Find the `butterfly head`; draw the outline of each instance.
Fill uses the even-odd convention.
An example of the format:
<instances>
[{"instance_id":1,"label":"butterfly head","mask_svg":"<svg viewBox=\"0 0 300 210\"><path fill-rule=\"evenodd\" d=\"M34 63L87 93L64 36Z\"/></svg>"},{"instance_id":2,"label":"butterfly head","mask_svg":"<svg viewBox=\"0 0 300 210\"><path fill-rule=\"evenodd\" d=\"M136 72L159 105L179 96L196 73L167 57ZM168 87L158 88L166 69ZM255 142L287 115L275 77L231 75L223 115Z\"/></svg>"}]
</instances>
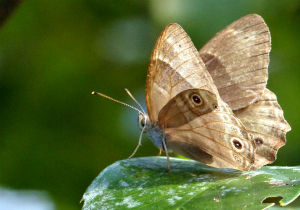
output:
<instances>
[{"instance_id":1,"label":"butterfly head","mask_svg":"<svg viewBox=\"0 0 300 210\"><path fill-rule=\"evenodd\" d=\"M144 132L142 133L146 133L147 131L147 125L151 124L150 123L150 120L148 115L144 113L140 112L139 113L138 118L138 122L140 129Z\"/></svg>"}]
</instances>

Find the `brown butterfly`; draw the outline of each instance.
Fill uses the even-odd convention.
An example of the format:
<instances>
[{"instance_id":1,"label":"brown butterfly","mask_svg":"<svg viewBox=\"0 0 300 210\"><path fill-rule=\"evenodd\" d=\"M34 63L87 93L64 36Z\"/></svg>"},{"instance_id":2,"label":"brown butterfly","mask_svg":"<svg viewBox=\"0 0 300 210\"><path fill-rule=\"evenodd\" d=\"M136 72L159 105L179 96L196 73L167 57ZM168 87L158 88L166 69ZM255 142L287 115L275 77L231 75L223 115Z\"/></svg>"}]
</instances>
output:
<instances>
[{"instance_id":1,"label":"brown butterfly","mask_svg":"<svg viewBox=\"0 0 300 210\"><path fill-rule=\"evenodd\" d=\"M283 113L274 94L265 88L268 76L267 70L269 62L270 40L269 29L261 17L257 15L248 15L234 22L219 33L198 52L189 37L179 25L171 24L166 27L159 37L154 48L149 65L146 84L146 102L149 115L139 111L139 123L143 133L147 131L152 141L157 147L165 150L168 160L168 170L170 169L168 152L172 151L176 153L214 167L231 168L243 171L254 170L275 160L278 148L285 144L285 133L291 129L288 123L284 120Z\"/></svg>"}]
</instances>

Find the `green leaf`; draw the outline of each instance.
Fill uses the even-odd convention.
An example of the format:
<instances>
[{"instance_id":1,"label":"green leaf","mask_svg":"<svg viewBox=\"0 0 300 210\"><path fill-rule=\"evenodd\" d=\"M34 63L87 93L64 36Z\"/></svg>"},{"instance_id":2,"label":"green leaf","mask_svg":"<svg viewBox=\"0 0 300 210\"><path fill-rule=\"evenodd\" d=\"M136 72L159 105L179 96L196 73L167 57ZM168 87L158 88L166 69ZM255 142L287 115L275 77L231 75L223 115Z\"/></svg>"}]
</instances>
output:
<instances>
[{"instance_id":1,"label":"green leaf","mask_svg":"<svg viewBox=\"0 0 300 210\"><path fill-rule=\"evenodd\" d=\"M256 209L266 209L274 205L274 203L261 203L265 198L272 197L283 197L279 205L284 206L290 203L298 197L300 193L300 167L263 167L257 171L242 172L230 169L219 169L210 167L195 161L172 158L170 159L171 167L170 171L166 173L167 165L167 161L165 157L146 157L119 161L108 167L103 171L99 175L88 188L83 196L84 204L83 209L181 209Z\"/></svg>"}]
</instances>

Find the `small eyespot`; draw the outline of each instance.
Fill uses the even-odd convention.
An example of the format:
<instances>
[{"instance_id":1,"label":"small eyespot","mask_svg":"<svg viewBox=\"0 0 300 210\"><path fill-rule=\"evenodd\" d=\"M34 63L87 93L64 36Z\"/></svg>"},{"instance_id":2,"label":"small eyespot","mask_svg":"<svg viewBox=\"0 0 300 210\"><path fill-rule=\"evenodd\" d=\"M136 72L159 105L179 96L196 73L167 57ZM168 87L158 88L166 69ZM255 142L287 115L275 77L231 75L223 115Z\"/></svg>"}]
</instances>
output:
<instances>
[{"instance_id":1,"label":"small eyespot","mask_svg":"<svg viewBox=\"0 0 300 210\"><path fill-rule=\"evenodd\" d=\"M233 158L234 158L236 162L240 164L242 162L240 157L234 154L233 153Z\"/></svg>"},{"instance_id":2,"label":"small eyespot","mask_svg":"<svg viewBox=\"0 0 300 210\"><path fill-rule=\"evenodd\" d=\"M263 143L263 139L261 138L255 138L256 147L257 146L261 146Z\"/></svg>"},{"instance_id":3,"label":"small eyespot","mask_svg":"<svg viewBox=\"0 0 300 210\"><path fill-rule=\"evenodd\" d=\"M179 43L178 47L181 48L182 47Z\"/></svg>"},{"instance_id":4,"label":"small eyespot","mask_svg":"<svg viewBox=\"0 0 300 210\"><path fill-rule=\"evenodd\" d=\"M193 94L191 98L192 98L193 102L198 105L202 104L202 100L200 96L195 94Z\"/></svg>"},{"instance_id":5,"label":"small eyespot","mask_svg":"<svg viewBox=\"0 0 300 210\"><path fill-rule=\"evenodd\" d=\"M236 139L232 139L233 146L237 149L240 150L243 148L242 142L241 144L240 140Z\"/></svg>"},{"instance_id":6,"label":"small eyespot","mask_svg":"<svg viewBox=\"0 0 300 210\"><path fill-rule=\"evenodd\" d=\"M217 109L219 107L215 104L212 104L213 109Z\"/></svg>"},{"instance_id":7,"label":"small eyespot","mask_svg":"<svg viewBox=\"0 0 300 210\"><path fill-rule=\"evenodd\" d=\"M229 119L226 115L222 115L223 120L225 121L229 121Z\"/></svg>"},{"instance_id":8,"label":"small eyespot","mask_svg":"<svg viewBox=\"0 0 300 210\"><path fill-rule=\"evenodd\" d=\"M236 127L233 126L231 127L232 131L237 131Z\"/></svg>"},{"instance_id":9,"label":"small eyespot","mask_svg":"<svg viewBox=\"0 0 300 210\"><path fill-rule=\"evenodd\" d=\"M233 142L235 146L237 149L241 149L242 147L242 145L239 141L235 140Z\"/></svg>"}]
</instances>

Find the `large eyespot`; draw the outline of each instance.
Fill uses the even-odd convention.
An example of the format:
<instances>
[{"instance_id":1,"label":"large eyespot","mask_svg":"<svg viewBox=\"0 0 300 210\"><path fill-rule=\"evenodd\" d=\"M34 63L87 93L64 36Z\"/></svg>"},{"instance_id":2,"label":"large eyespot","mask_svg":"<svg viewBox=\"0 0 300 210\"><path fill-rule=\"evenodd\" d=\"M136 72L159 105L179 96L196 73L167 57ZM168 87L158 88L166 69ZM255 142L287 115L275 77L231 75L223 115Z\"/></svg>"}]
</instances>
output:
<instances>
[{"instance_id":1,"label":"large eyespot","mask_svg":"<svg viewBox=\"0 0 300 210\"><path fill-rule=\"evenodd\" d=\"M241 140L237 138L232 138L231 141L232 146L238 151L241 152L239 151L243 150L243 144Z\"/></svg>"},{"instance_id":2,"label":"large eyespot","mask_svg":"<svg viewBox=\"0 0 300 210\"><path fill-rule=\"evenodd\" d=\"M194 93L194 94L191 95L191 98L194 103L194 104L199 105L201 105L203 103L202 99L199 94Z\"/></svg>"}]
</instances>

